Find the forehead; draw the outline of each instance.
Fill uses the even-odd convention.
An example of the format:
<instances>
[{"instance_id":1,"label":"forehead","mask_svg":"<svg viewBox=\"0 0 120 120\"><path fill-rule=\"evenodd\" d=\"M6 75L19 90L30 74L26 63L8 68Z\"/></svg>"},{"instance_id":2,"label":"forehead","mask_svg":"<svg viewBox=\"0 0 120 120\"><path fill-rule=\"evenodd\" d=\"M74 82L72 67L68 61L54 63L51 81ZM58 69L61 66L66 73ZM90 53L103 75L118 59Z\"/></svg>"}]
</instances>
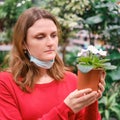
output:
<instances>
[{"instance_id":1,"label":"forehead","mask_svg":"<svg viewBox=\"0 0 120 120\"><path fill-rule=\"evenodd\" d=\"M28 29L29 33L31 31L40 31L38 32L42 31L40 32L45 31L57 31L57 27L54 22L50 19L39 19Z\"/></svg>"}]
</instances>

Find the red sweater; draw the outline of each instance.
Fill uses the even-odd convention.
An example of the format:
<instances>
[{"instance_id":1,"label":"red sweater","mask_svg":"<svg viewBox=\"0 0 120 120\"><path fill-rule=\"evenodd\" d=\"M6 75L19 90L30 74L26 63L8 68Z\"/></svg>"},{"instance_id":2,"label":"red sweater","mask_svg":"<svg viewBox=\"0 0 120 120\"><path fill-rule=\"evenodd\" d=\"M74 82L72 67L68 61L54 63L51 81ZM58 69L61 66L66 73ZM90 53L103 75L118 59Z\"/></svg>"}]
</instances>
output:
<instances>
[{"instance_id":1,"label":"red sweater","mask_svg":"<svg viewBox=\"0 0 120 120\"><path fill-rule=\"evenodd\" d=\"M98 102L96 102L80 111L79 113L75 114L72 111L67 105L63 102L67 95L71 92L76 89L77 81L77 77L75 74L68 72L66 73L64 78L63 80L59 82L53 81L51 83L41 84L36 84L33 92L31 93L27 93L22 91L15 83L11 74L12 73L2 72L0 74L0 120L101 120L100 113L99 115L98 108Z\"/></svg>"}]
</instances>

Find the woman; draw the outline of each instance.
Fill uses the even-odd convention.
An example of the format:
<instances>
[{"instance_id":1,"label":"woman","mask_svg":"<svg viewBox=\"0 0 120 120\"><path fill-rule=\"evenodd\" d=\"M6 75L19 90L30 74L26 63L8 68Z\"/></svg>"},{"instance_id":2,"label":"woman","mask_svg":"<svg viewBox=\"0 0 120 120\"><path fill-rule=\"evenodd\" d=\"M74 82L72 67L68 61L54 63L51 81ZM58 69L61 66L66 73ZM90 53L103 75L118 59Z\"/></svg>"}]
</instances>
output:
<instances>
[{"instance_id":1,"label":"woman","mask_svg":"<svg viewBox=\"0 0 120 120\"><path fill-rule=\"evenodd\" d=\"M99 120L101 119L100 115L98 111L98 104L97 100L101 97L104 90L104 79L105 75L101 74L101 79L99 84L99 88L98 92L90 90L90 88L82 90L77 90L77 76L70 72L68 72L59 56L58 55L57 50L58 46L58 42L60 38L60 33L61 33L59 24L55 18L48 12L34 7L27 10L21 14L17 21L14 29L13 40L13 46L11 51L10 60L10 64L9 71L5 71L0 73L0 119L3 120Z\"/></svg>"}]
</instances>

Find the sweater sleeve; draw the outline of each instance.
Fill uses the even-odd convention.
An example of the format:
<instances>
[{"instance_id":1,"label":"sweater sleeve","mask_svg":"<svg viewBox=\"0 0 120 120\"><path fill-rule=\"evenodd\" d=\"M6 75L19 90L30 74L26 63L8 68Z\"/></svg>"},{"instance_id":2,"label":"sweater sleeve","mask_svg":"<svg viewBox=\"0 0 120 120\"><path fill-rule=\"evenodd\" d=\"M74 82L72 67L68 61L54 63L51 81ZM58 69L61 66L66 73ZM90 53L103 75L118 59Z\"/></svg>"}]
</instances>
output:
<instances>
[{"instance_id":1,"label":"sweater sleeve","mask_svg":"<svg viewBox=\"0 0 120 120\"><path fill-rule=\"evenodd\" d=\"M22 120L22 118L18 109L17 105L16 105L14 100L12 96L8 90L6 86L3 82L0 81L0 120Z\"/></svg>"},{"instance_id":2,"label":"sweater sleeve","mask_svg":"<svg viewBox=\"0 0 120 120\"><path fill-rule=\"evenodd\" d=\"M101 116L98 109L98 101L96 101L96 102L87 107L86 107L85 111L85 115L83 116L85 116L85 120L91 120L89 119L94 120L92 119L97 120L101 120Z\"/></svg>"},{"instance_id":3,"label":"sweater sleeve","mask_svg":"<svg viewBox=\"0 0 120 120\"><path fill-rule=\"evenodd\" d=\"M57 107L53 109L47 114L43 115L43 117L38 119L39 120L101 120L101 118L100 114L98 110L98 103L96 100L96 102L87 107L83 109L77 114L75 115L72 111L67 105L63 103L61 104Z\"/></svg>"},{"instance_id":4,"label":"sweater sleeve","mask_svg":"<svg viewBox=\"0 0 120 120\"><path fill-rule=\"evenodd\" d=\"M96 102L90 105L82 110L76 115L76 119L74 120L101 120L101 116L98 109L98 101L96 101Z\"/></svg>"},{"instance_id":5,"label":"sweater sleeve","mask_svg":"<svg viewBox=\"0 0 120 120\"><path fill-rule=\"evenodd\" d=\"M54 108L48 113L42 116L43 117L36 120L75 120L75 115L71 109L63 102L64 103L62 103L56 107Z\"/></svg>"}]
</instances>

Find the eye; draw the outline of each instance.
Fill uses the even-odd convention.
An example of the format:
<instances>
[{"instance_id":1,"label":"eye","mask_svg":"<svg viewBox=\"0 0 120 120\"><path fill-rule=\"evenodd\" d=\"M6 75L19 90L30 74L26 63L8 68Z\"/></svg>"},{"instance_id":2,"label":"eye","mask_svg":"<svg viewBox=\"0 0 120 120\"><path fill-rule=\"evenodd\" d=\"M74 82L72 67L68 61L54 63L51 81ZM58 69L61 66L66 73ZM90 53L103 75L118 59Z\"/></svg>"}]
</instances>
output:
<instances>
[{"instance_id":1,"label":"eye","mask_svg":"<svg viewBox=\"0 0 120 120\"><path fill-rule=\"evenodd\" d=\"M55 33L50 36L53 38L58 37L57 33Z\"/></svg>"},{"instance_id":2,"label":"eye","mask_svg":"<svg viewBox=\"0 0 120 120\"><path fill-rule=\"evenodd\" d=\"M35 37L39 40L45 39L44 38L45 36L44 35L40 35Z\"/></svg>"}]
</instances>

